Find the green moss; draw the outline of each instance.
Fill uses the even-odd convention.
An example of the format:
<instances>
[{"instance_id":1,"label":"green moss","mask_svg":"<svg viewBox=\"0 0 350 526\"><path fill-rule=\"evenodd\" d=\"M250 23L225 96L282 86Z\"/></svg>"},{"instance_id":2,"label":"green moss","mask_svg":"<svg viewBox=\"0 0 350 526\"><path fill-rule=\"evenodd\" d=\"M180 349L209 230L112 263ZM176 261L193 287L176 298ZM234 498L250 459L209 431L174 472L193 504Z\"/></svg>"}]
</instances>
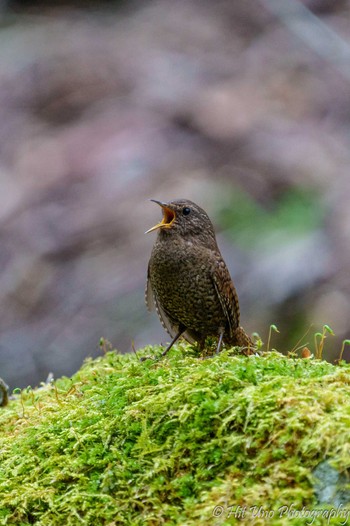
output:
<instances>
[{"instance_id":1,"label":"green moss","mask_svg":"<svg viewBox=\"0 0 350 526\"><path fill-rule=\"evenodd\" d=\"M291 359L275 353L252 357L236 356L228 350L211 359L201 360L193 356L193 351L180 343L164 360L140 362L134 355L120 355L110 352L96 360L89 360L72 379L64 378L35 390L27 390L0 412L0 524L73 525L152 525L165 524L192 525L251 524L255 506L255 524L306 524L305 518L279 517L279 507L293 505L296 510L321 508L315 501L311 472L323 459L330 459L333 466L341 471L350 468L349 432L350 422L350 365L337 367L322 361ZM140 351L140 356L158 352L157 347ZM316 518L312 524L327 524L326 518ZM339 518L329 520L331 524L341 524Z\"/></svg>"}]
</instances>

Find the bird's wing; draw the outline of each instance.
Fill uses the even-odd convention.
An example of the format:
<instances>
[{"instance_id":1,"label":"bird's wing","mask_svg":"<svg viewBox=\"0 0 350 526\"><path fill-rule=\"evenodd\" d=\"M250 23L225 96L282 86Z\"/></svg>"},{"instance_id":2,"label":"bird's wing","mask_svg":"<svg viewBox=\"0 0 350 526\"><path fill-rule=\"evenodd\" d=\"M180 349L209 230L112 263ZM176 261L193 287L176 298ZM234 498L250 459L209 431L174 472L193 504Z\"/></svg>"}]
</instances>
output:
<instances>
[{"instance_id":1,"label":"bird's wing","mask_svg":"<svg viewBox=\"0 0 350 526\"><path fill-rule=\"evenodd\" d=\"M236 330L239 325L239 321L240 315L238 297L237 293L226 265L222 258L216 260L212 275L215 289L228 322L231 337L234 336Z\"/></svg>"},{"instance_id":2,"label":"bird's wing","mask_svg":"<svg viewBox=\"0 0 350 526\"><path fill-rule=\"evenodd\" d=\"M155 306L155 299L150 279L150 272L149 267L148 265L147 278L147 279L145 291L145 300L148 310L150 311L154 310Z\"/></svg>"}]
</instances>

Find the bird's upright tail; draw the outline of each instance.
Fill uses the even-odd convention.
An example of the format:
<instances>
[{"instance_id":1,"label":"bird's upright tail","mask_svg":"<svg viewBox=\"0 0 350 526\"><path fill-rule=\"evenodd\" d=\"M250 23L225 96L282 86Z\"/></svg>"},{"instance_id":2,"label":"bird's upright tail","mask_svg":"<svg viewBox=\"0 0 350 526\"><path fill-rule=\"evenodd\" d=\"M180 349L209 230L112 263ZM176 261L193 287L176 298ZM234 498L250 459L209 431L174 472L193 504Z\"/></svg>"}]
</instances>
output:
<instances>
[{"instance_id":1,"label":"bird's upright tail","mask_svg":"<svg viewBox=\"0 0 350 526\"><path fill-rule=\"evenodd\" d=\"M236 345L243 348L243 351L245 355L249 355L254 353L256 347L253 341L252 340L241 326L239 326L235 331L234 335L235 341L235 345Z\"/></svg>"}]
</instances>

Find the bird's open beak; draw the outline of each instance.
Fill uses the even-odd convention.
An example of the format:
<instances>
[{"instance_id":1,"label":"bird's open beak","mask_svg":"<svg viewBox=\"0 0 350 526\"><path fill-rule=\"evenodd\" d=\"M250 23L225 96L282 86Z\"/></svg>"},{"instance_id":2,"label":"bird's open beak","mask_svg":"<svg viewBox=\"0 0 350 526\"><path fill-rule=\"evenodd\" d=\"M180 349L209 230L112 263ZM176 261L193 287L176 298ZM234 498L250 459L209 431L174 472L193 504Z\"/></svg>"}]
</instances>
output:
<instances>
[{"instance_id":1,"label":"bird's open beak","mask_svg":"<svg viewBox=\"0 0 350 526\"><path fill-rule=\"evenodd\" d=\"M176 216L174 211L167 206L167 204L153 199L150 200L154 202L161 206L163 213L163 217L161 222L152 227L144 233L148 233L160 228L170 228Z\"/></svg>"}]
</instances>

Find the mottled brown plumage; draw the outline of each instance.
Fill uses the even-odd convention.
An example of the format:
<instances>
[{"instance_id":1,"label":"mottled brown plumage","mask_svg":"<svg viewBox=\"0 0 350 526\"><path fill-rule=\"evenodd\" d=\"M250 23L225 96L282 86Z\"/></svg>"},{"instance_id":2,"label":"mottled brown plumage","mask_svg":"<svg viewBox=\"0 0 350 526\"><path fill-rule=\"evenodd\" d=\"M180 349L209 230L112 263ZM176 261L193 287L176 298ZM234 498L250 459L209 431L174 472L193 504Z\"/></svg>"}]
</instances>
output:
<instances>
[{"instance_id":1,"label":"mottled brown plumage","mask_svg":"<svg viewBox=\"0 0 350 526\"><path fill-rule=\"evenodd\" d=\"M173 339L163 354L167 352L179 337L182 336L191 343L198 342L203 349L206 337L213 336L218 338L217 352L219 352L223 341L228 344L244 347L249 351L253 343L239 324L240 315L238 297L228 270L217 245L213 226L206 212L194 203L188 200L181 199L167 203L154 201L162 207L163 215L162 221L146 232L158 230L157 238L154 245L149 263L146 290L146 302L150 311L155 307L163 325Z\"/></svg>"}]
</instances>

